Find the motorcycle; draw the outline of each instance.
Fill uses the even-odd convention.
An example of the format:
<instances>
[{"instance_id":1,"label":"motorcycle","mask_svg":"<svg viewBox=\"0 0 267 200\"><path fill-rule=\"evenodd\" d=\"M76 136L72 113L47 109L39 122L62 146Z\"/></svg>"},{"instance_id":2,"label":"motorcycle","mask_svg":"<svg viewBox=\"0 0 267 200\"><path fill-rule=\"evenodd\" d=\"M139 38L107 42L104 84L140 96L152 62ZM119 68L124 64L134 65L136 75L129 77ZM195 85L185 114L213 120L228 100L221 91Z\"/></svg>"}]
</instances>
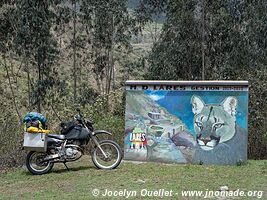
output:
<instances>
[{"instance_id":1,"label":"motorcycle","mask_svg":"<svg viewBox=\"0 0 267 200\"><path fill-rule=\"evenodd\" d=\"M72 162L80 159L85 152L89 142L91 141L93 145L91 145L91 156L93 164L99 169L103 169L107 170L114 169L119 165L122 159L122 151L120 147L117 143L112 140L107 139L103 140L99 140L99 135L103 134L108 135L113 135L109 132L104 130L93 130L93 122L84 119L83 115L81 113L79 109L77 114L74 118L73 122L74 126L64 134L59 135L57 134L47 134L47 148L46 152L31 151L27 154L26 161L26 167L32 174L37 175L41 175L47 173L53 169L54 163L63 163L68 170L66 162Z\"/></svg>"}]
</instances>

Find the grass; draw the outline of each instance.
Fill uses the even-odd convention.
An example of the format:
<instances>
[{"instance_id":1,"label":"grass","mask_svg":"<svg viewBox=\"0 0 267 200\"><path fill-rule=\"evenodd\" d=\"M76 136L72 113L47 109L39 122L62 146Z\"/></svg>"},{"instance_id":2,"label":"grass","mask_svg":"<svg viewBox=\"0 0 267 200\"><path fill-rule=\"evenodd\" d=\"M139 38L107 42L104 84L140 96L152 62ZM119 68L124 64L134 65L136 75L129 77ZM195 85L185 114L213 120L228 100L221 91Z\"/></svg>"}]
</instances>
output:
<instances>
[{"instance_id":1,"label":"grass","mask_svg":"<svg viewBox=\"0 0 267 200\"><path fill-rule=\"evenodd\" d=\"M199 190L204 191L209 190L218 191L221 186L228 186L230 190L238 190L249 191L253 190L264 191L261 199L267 199L267 161L248 161L247 165L237 166L208 166L186 165L170 165L155 163L141 163L123 162L117 169L109 171L97 170L91 162L89 157L85 156L79 161L72 163L68 163L70 171L66 170L63 164L56 164L51 173L40 176L34 176L28 173L25 168L21 168L8 172L0 174L0 199L95 199L92 194L92 190L95 188L99 189L101 194L107 189L113 191L126 189L130 191L137 191L137 196L129 199L146 199L149 197L141 197L139 192L143 189L153 190L164 189L165 191L172 190L175 192L180 192L183 190ZM173 196L168 199L193 199L188 197ZM248 199L256 199L256 197L245 198ZM100 199L107 199L104 197L97 197ZM149 199L157 199L154 196ZM116 198L125 199L125 197Z\"/></svg>"}]
</instances>

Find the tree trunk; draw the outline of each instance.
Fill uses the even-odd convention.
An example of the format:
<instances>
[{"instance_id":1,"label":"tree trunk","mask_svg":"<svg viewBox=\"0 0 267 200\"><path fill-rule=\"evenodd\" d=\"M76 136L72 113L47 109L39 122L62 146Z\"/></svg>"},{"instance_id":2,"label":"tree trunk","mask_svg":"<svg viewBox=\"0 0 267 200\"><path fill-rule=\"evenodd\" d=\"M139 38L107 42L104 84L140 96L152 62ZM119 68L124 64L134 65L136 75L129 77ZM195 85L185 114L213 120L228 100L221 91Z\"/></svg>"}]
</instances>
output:
<instances>
[{"instance_id":1,"label":"tree trunk","mask_svg":"<svg viewBox=\"0 0 267 200\"><path fill-rule=\"evenodd\" d=\"M37 97L38 95L37 100L37 108L39 113L41 113L41 96L40 83L42 78L41 76L42 72L41 69L41 65L42 64L38 63L38 83L37 88L38 86L38 90Z\"/></svg>"},{"instance_id":2,"label":"tree trunk","mask_svg":"<svg viewBox=\"0 0 267 200\"><path fill-rule=\"evenodd\" d=\"M8 80L10 89L11 91L13 104L14 104L17 115L19 119L20 124L22 124L22 117L19 111L18 105L16 99L16 97L14 93L12 85L10 76L8 66L7 68L6 59L4 55L3 59L4 57L4 67L5 67Z\"/></svg>"},{"instance_id":3,"label":"tree trunk","mask_svg":"<svg viewBox=\"0 0 267 200\"><path fill-rule=\"evenodd\" d=\"M205 16L204 18L205 14L205 0L202 0L202 13L201 17L202 29L202 46L201 44L202 48L202 80L205 80L205 45L204 47L205 43Z\"/></svg>"},{"instance_id":4,"label":"tree trunk","mask_svg":"<svg viewBox=\"0 0 267 200\"><path fill-rule=\"evenodd\" d=\"M28 63L28 59L26 59L26 63L25 66L26 64L27 74L27 79L28 93L28 110L31 110L31 97L30 93L31 91L30 76L30 72Z\"/></svg>"},{"instance_id":5,"label":"tree trunk","mask_svg":"<svg viewBox=\"0 0 267 200\"><path fill-rule=\"evenodd\" d=\"M76 0L74 0L73 3L73 68L74 84L74 102L76 102L77 96L77 77L76 70L77 72L76 65Z\"/></svg>"},{"instance_id":6,"label":"tree trunk","mask_svg":"<svg viewBox=\"0 0 267 200\"><path fill-rule=\"evenodd\" d=\"M112 90L115 91L115 69L114 60L113 51L111 56L112 70L112 78L113 82L112 86Z\"/></svg>"},{"instance_id":7,"label":"tree trunk","mask_svg":"<svg viewBox=\"0 0 267 200\"><path fill-rule=\"evenodd\" d=\"M101 95L102 93L101 88L101 84L99 78L100 77L96 74L95 73L95 78L97 85L98 90Z\"/></svg>"}]
</instances>

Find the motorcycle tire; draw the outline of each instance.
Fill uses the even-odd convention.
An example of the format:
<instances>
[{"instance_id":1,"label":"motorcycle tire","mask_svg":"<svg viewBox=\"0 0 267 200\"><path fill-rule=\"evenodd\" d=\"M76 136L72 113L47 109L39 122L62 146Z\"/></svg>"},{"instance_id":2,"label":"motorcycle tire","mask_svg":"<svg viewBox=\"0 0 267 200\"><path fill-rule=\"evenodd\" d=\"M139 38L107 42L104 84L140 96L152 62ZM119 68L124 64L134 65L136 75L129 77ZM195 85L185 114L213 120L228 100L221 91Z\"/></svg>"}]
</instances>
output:
<instances>
[{"instance_id":1,"label":"motorcycle tire","mask_svg":"<svg viewBox=\"0 0 267 200\"><path fill-rule=\"evenodd\" d=\"M40 159L47 156L48 154L44 152L41 152L31 151L27 154L26 161L26 166L29 171L30 172L34 175L40 175L48 173L53 167L54 163L53 163L49 161L42 163L38 163L40 162L36 159ZM35 160L32 159L36 158L35 159ZM37 158L34 157L36 156Z\"/></svg>"},{"instance_id":2,"label":"motorcycle tire","mask_svg":"<svg viewBox=\"0 0 267 200\"><path fill-rule=\"evenodd\" d=\"M122 157L122 151L119 145L115 142L111 140L103 140L99 142L99 145L103 150L107 156L107 158L106 159L99 147L95 147L95 148L92 153L92 160L95 166L99 169L103 169L108 170L115 169L121 163ZM113 158L115 153L115 160L113 163ZM110 163L110 164L108 163L109 161Z\"/></svg>"}]
</instances>

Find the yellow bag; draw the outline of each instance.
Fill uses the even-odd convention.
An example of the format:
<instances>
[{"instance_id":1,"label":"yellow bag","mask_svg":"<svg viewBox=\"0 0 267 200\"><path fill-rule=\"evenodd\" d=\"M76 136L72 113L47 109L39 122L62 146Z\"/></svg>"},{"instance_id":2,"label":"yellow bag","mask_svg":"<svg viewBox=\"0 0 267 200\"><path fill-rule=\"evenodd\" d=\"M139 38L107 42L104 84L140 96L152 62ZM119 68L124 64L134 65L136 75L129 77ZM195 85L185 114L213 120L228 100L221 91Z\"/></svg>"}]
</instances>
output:
<instances>
[{"instance_id":1,"label":"yellow bag","mask_svg":"<svg viewBox=\"0 0 267 200\"><path fill-rule=\"evenodd\" d=\"M35 127L41 129L43 129L42 123L38 120L34 120L36 121L31 122L33 121L27 122L25 122L24 125L24 131L28 132L27 131L27 129L31 127Z\"/></svg>"},{"instance_id":2,"label":"yellow bag","mask_svg":"<svg viewBox=\"0 0 267 200\"><path fill-rule=\"evenodd\" d=\"M40 129L36 127L29 127L28 129L27 127L27 132L32 133L43 133L47 134L51 131L50 130Z\"/></svg>"}]
</instances>

